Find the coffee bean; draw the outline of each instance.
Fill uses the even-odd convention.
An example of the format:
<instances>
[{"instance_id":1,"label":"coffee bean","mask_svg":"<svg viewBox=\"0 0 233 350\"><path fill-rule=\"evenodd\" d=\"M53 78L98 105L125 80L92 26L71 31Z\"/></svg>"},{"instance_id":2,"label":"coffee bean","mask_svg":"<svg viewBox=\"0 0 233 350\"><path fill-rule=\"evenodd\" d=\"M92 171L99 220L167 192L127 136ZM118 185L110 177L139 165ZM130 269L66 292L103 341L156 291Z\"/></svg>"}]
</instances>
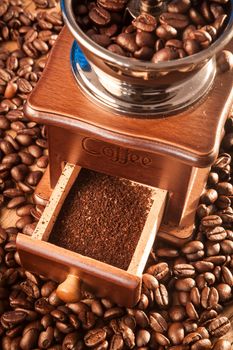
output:
<instances>
[{"instance_id":1,"label":"coffee bean","mask_svg":"<svg viewBox=\"0 0 233 350\"><path fill-rule=\"evenodd\" d=\"M116 44L113 44L109 45L107 49L112 52L116 54L124 56L126 55L125 52L121 47L122 46L120 46Z\"/></svg>"},{"instance_id":2,"label":"coffee bean","mask_svg":"<svg viewBox=\"0 0 233 350\"><path fill-rule=\"evenodd\" d=\"M12 198L16 197L21 196L24 194L22 190L15 188L9 188L7 189L3 192L4 196L9 197L7 198Z\"/></svg>"},{"instance_id":3,"label":"coffee bean","mask_svg":"<svg viewBox=\"0 0 233 350\"><path fill-rule=\"evenodd\" d=\"M173 322L169 327L167 332L168 334L168 336L172 344L176 345L181 344L184 338L184 328L182 323L180 322Z\"/></svg>"},{"instance_id":4,"label":"coffee bean","mask_svg":"<svg viewBox=\"0 0 233 350\"><path fill-rule=\"evenodd\" d=\"M35 159L34 158L31 154L30 154L26 152L22 151L18 153L19 157L21 158L21 162L26 165L30 165L29 166L33 164Z\"/></svg>"},{"instance_id":5,"label":"coffee bean","mask_svg":"<svg viewBox=\"0 0 233 350\"><path fill-rule=\"evenodd\" d=\"M195 274L195 269L192 265L188 264L177 264L176 266L175 264L173 271L176 277L180 278L189 277L193 277Z\"/></svg>"},{"instance_id":6,"label":"coffee bean","mask_svg":"<svg viewBox=\"0 0 233 350\"><path fill-rule=\"evenodd\" d=\"M16 183L18 184L17 185L24 193L28 193L29 194L33 193L33 191L32 187L31 187L28 185L20 181Z\"/></svg>"},{"instance_id":7,"label":"coffee bean","mask_svg":"<svg viewBox=\"0 0 233 350\"><path fill-rule=\"evenodd\" d=\"M160 15L159 19L161 24L167 24L177 29L183 29L187 26L189 25L189 20L187 16L183 14L177 13L171 13L167 12Z\"/></svg>"},{"instance_id":8,"label":"coffee bean","mask_svg":"<svg viewBox=\"0 0 233 350\"><path fill-rule=\"evenodd\" d=\"M144 275L143 273L142 280L143 282L148 289L150 289L155 290L159 285L158 281L154 276L147 273L145 273Z\"/></svg>"},{"instance_id":9,"label":"coffee bean","mask_svg":"<svg viewBox=\"0 0 233 350\"><path fill-rule=\"evenodd\" d=\"M211 335L215 337L220 337L226 334L229 330L231 326L230 322L227 317L221 316L223 317L218 317L211 321L209 325L208 324L208 329Z\"/></svg>"},{"instance_id":10,"label":"coffee bean","mask_svg":"<svg viewBox=\"0 0 233 350\"><path fill-rule=\"evenodd\" d=\"M76 332L72 332L74 333L70 333L67 335L65 337L62 344L62 348L67 349L71 348L71 349L76 347L76 345L78 349L79 348L78 345L79 336L78 335Z\"/></svg>"},{"instance_id":11,"label":"coffee bean","mask_svg":"<svg viewBox=\"0 0 233 350\"><path fill-rule=\"evenodd\" d=\"M201 273L211 271L214 269L214 265L213 263L202 260L200 261L194 262L193 265L198 272Z\"/></svg>"},{"instance_id":12,"label":"coffee bean","mask_svg":"<svg viewBox=\"0 0 233 350\"><path fill-rule=\"evenodd\" d=\"M167 47L165 48L160 50L153 55L152 60L153 63L157 63L172 60L178 58L178 51L173 47Z\"/></svg>"},{"instance_id":13,"label":"coffee bean","mask_svg":"<svg viewBox=\"0 0 233 350\"><path fill-rule=\"evenodd\" d=\"M111 18L111 16L109 12L103 8L94 6L96 7L94 7L92 8L89 13L89 16L93 23L99 26L105 26L110 22Z\"/></svg>"},{"instance_id":14,"label":"coffee bean","mask_svg":"<svg viewBox=\"0 0 233 350\"><path fill-rule=\"evenodd\" d=\"M11 170L11 175L14 180L19 181L23 181L28 172L28 168L27 166L23 164L21 164L14 166Z\"/></svg>"},{"instance_id":15,"label":"coffee bean","mask_svg":"<svg viewBox=\"0 0 233 350\"><path fill-rule=\"evenodd\" d=\"M213 228L222 224L222 220L220 216L216 215L209 215L211 216L204 217L201 221L202 227L205 229Z\"/></svg>"},{"instance_id":16,"label":"coffee bean","mask_svg":"<svg viewBox=\"0 0 233 350\"><path fill-rule=\"evenodd\" d=\"M224 302L228 301L231 297L232 293L231 288L232 287L225 283L221 283L216 286L217 292L218 290L219 298L220 302Z\"/></svg>"},{"instance_id":17,"label":"coffee bean","mask_svg":"<svg viewBox=\"0 0 233 350\"><path fill-rule=\"evenodd\" d=\"M107 35L103 34L93 34L92 36L91 34L91 39L99 45L105 47L107 47L111 44L111 40L110 39Z\"/></svg>"},{"instance_id":18,"label":"coffee bean","mask_svg":"<svg viewBox=\"0 0 233 350\"><path fill-rule=\"evenodd\" d=\"M178 291L182 291L186 292L191 290L195 285L195 280L191 278L188 277L186 278L179 279L175 281L175 287Z\"/></svg>"},{"instance_id":19,"label":"coffee bean","mask_svg":"<svg viewBox=\"0 0 233 350\"><path fill-rule=\"evenodd\" d=\"M137 45L140 47L149 46L147 47L153 48L155 44L155 37L152 33L146 32L140 31L142 32L137 32L135 40Z\"/></svg>"},{"instance_id":20,"label":"coffee bean","mask_svg":"<svg viewBox=\"0 0 233 350\"><path fill-rule=\"evenodd\" d=\"M28 176L26 177L26 181L29 185L34 186L36 186L39 182L43 174L43 172L38 170L30 172Z\"/></svg>"},{"instance_id":21,"label":"coffee bean","mask_svg":"<svg viewBox=\"0 0 233 350\"><path fill-rule=\"evenodd\" d=\"M54 331L53 327L48 327L45 331L40 333L38 340L38 344L39 348L43 349L47 349L52 344L53 340Z\"/></svg>"},{"instance_id":22,"label":"coffee bean","mask_svg":"<svg viewBox=\"0 0 233 350\"><path fill-rule=\"evenodd\" d=\"M231 350L231 342L225 339L219 339L221 340L217 340L214 345L213 348L213 350Z\"/></svg>"},{"instance_id":23,"label":"coffee bean","mask_svg":"<svg viewBox=\"0 0 233 350\"><path fill-rule=\"evenodd\" d=\"M26 350L30 349L31 348L36 347L37 343L37 341L39 333L37 329L31 328L33 329L29 329L23 336L20 341L20 345L21 349Z\"/></svg>"},{"instance_id":24,"label":"coffee bean","mask_svg":"<svg viewBox=\"0 0 233 350\"><path fill-rule=\"evenodd\" d=\"M220 226L216 226L216 227L207 230L206 233L207 238L211 241L217 242L220 241L224 240L226 238L227 234L224 228Z\"/></svg>"},{"instance_id":25,"label":"coffee bean","mask_svg":"<svg viewBox=\"0 0 233 350\"><path fill-rule=\"evenodd\" d=\"M16 136L15 140L20 143L20 144L24 146L28 146L31 145L32 141L32 137L29 135L20 135L20 134Z\"/></svg>"},{"instance_id":26,"label":"coffee bean","mask_svg":"<svg viewBox=\"0 0 233 350\"><path fill-rule=\"evenodd\" d=\"M194 241L196 240L189 242L185 244L186 245L182 248L182 252L185 254L193 254L199 251L202 251L204 248L204 246L202 242L198 241Z\"/></svg>"},{"instance_id":27,"label":"coffee bean","mask_svg":"<svg viewBox=\"0 0 233 350\"><path fill-rule=\"evenodd\" d=\"M14 325L23 322L26 318L27 314L25 312L19 311L8 311L10 312L5 312L2 317L3 322L9 323Z\"/></svg>"},{"instance_id":28,"label":"coffee bean","mask_svg":"<svg viewBox=\"0 0 233 350\"><path fill-rule=\"evenodd\" d=\"M105 340L106 336L106 331L102 329L95 329L88 331L84 337L84 341L86 346L91 347L99 345L99 344Z\"/></svg>"},{"instance_id":29,"label":"coffee bean","mask_svg":"<svg viewBox=\"0 0 233 350\"><path fill-rule=\"evenodd\" d=\"M40 314L45 315L49 313L53 310L54 310L54 307L47 302L45 298L42 298L38 299L35 303L35 310Z\"/></svg>"},{"instance_id":30,"label":"coffee bean","mask_svg":"<svg viewBox=\"0 0 233 350\"><path fill-rule=\"evenodd\" d=\"M18 220L17 219L16 226L19 230L21 230L27 225L33 223L34 220L33 220L32 216L23 216L23 217Z\"/></svg>"},{"instance_id":31,"label":"coffee bean","mask_svg":"<svg viewBox=\"0 0 233 350\"><path fill-rule=\"evenodd\" d=\"M161 314L154 312L152 312L149 317L150 323L150 327L156 332L162 333L167 331L168 327L166 320L165 320Z\"/></svg>"},{"instance_id":32,"label":"coffee bean","mask_svg":"<svg viewBox=\"0 0 233 350\"><path fill-rule=\"evenodd\" d=\"M56 283L52 281L49 281L47 282L43 285L41 289L41 293L42 297L47 297L57 288L57 284Z\"/></svg>"},{"instance_id":33,"label":"coffee bean","mask_svg":"<svg viewBox=\"0 0 233 350\"><path fill-rule=\"evenodd\" d=\"M160 281L166 278L169 274L169 268L167 263L166 262L163 262L156 264L149 267L146 272L154 276L159 281Z\"/></svg>"},{"instance_id":34,"label":"coffee bean","mask_svg":"<svg viewBox=\"0 0 233 350\"><path fill-rule=\"evenodd\" d=\"M13 209L18 207L19 206L20 206L26 202L26 198L23 196L18 196L20 197L15 197L8 202L7 207L9 209Z\"/></svg>"},{"instance_id":35,"label":"coffee bean","mask_svg":"<svg viewBox=\"0 0 233 350\"><path fill-rule=\"evenodd\" d=\"M206 309L208 308L212 308L216 305L218 304L219 297L217 289L213 287L204 287L201 293L201 303L202 307Z\"/></svg>"},{"instance_id":36,"label":"coffee bean","mask_svg":"<svg viewBox=\"0 0 233 350\"><path fill-rule=\"evenodd\" d=\"M191 4L190 0L172 0L168 5L168 12L173 13L180 13L182 14L187 12L191 5Z\"/></svg>"},{"instance_id":37,"label":"coffee bean","mask_svg":"<svg viewBox=\"0 0 233 350\"><path fill-rule=\"evenodd\" d=\"M136 43L136 35L133 33L121 33L121 34L117 36L116 41L117 44L124 49L128 51L133 53L139 49L138 45Z\"/></svg>"},{"instance_id":38,"label":"coffee bean","mask_svg":"<svg viewBox=\"0 0 233 350\"><path fill-rule=\"evenodd\" d=\"M212 348L212 344L210 340L208 339L200 339L191 346L191 350L208 350Z\"/></svg>"},{"instance_id":39,"label":"coffee bean","mask_svg":"<svg viewBox=\"0 0 233 350\"><path fill-rule=\"evenodd\" d=\"M169 40L177 37L177 30L172 26L167 24L163 24L159 26L158 26L156 30L156 34L160 39ZM162 49L164 47L160 47L155 51L158 51ZM160 42L159 42L160 44L162 43Z\"/></svg>"},{"instance_id":40,"label":"coffee bean","mask_svg":"<svg viewBox=\"0 0 233 350\"><path fill-rule=\"evenodd\" d=\"M0 140L0 148L4 154L8 155L9 154L14 153L14 149L12 145L9 141L4 140Z\"/></svg>"},{"instance_id":41,"label":"coffee bean","mask_svg":"<svg viewBox=\"0 0 233 350\"><path fill-rule=\"evenodd\" d=\"M169 298L167 289L166 289L165 285L161 284L160 284L158 288L154 291L155 300L158 305L162 307L167 306L169 302Z\"/></svg>"},{"instance_id":42,"label":"coffee bean","mask_svg":"<svg viewBox=\"0 0 233 350\"><path fill-rule=\"evenodd\" d=\"M152 32L156 29L157 25L157 22L154 16L151 15L146 13L140 14L137 18L132 21L132 25L138 29L147 32Z\"/></svg>"}]
</instances>

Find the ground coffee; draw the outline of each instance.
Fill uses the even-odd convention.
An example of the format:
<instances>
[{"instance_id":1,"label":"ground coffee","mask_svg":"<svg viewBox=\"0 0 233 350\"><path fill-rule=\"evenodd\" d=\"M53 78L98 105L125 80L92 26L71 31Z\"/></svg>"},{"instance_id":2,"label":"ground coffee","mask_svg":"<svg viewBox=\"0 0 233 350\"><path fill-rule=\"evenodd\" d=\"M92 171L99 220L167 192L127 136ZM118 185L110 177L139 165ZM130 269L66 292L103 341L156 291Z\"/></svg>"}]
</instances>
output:
<instances>
[{"instance_id":1,"label":"ground coffee","mask_svg":"<svg viewBox=\"0 0 233 350\"><path fill-rule=\"evenodd\" d=\"M128 267L142 231L150 208L152 203L150 189L141 185L131 183L131 181L83 169L79 175L68 196L59 215L50 237L49 241L57 245L95 259L126 270Z\"/></svg>"}]
</instances>

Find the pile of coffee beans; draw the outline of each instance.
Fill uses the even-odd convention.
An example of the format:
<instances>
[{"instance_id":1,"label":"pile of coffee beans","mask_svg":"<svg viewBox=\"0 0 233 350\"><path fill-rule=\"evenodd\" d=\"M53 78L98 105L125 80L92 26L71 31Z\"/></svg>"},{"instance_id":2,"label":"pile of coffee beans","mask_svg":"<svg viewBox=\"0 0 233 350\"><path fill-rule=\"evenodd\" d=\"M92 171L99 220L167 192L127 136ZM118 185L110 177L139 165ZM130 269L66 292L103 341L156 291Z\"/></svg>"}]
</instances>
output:
<instances>
[{"instance_id":1,"label":"pile of coffee beans","mask_svg":"<svg viewBox=\"0 0 233 350\"><path fill-rule=\"evenodd\" d=\"M77 179L65 201L49 239L50 242L67 249L74 251L78 253L126 270L130 263L139 239L144 227L149 210L152 204L150 188L132 182L128 180L102 174L90 170L82 169ZM124 250L119 248L124 246Z\"/></svg>"},{"instance_id":2,"label":"pile of coffee beans","mask_svg":"<svg viewBox=\"0 0 233 350\"><path fill-rule=\"evenodd\" d=\"M166 11L156 18L149 14L143 13L134 19L127 14L127 1L99 0L93 1L84 0L80 1L74 1L74 10L77 22L86 34L96 43L114 53L124 56L131 57L142 60L148 60L154 63L177 59L195 54L209 47L220 35L224 29L231 11L229 0L174 0L168 1Z\"/></svg>"},{"instance_id":3,"label":"pile of coffee beans","mask_svg":"<svg viewBox=\"0 0 233 350\"><path fill-rule=\"evenodd\" d=\"M21 266L15 243L18 231L31 235L35 226L43 211L43 203L34 201L33 191L48 162L47 154L46 127L27 120L22 109L28 94L39 79L47 58L47 52L53 44L61 27L61 17L57 11L40 11L35 15L25 9L22 0L2 0L0 4L0 39L2 43L13 39L19 48L11 52L1 47L0 52L0 198L2 210L16 208L19 219L16 225L0 230L0 349L5 350L20 350L39 349L62 350L68 349L79 350L91 348L97 350L137 349L180 350L231 350L231 341L218 338L226 336L231 327L229 319L221 311L232 302L233 274L233 228L232 190L233 116L229 118L225 126L226 134L223 140L219 156L212 168L208 180L207 187L201 198L197 213L197 231L193 240L180 248L165 246L157 242L143 277L143 288L138 304L131 309L121 307L104 298L100 299L84 291L83 298L79 303L64 304L56 295L56 283L26 271Z\"/></svg>"}]
</instances>

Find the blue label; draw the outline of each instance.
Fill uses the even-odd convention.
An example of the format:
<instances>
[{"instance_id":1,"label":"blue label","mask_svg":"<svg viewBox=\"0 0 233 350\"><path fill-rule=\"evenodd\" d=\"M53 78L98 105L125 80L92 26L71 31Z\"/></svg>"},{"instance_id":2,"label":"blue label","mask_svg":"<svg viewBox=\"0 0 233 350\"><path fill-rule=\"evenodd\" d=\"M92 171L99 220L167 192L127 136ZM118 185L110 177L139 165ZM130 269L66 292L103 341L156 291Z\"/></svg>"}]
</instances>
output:
<instances>
[{"instance_id":1,"label":"blue label","mask_svg":"<svg viewBox=\"0 0 233 350\"><path fill-rule=\"evenodd\" d=\"M90 71L91 69L91 68L86 58L81 49L75 40L74 45L74 58L75 62L79 64L82 69L86 71Z\"/></svg>"}]
</instances>

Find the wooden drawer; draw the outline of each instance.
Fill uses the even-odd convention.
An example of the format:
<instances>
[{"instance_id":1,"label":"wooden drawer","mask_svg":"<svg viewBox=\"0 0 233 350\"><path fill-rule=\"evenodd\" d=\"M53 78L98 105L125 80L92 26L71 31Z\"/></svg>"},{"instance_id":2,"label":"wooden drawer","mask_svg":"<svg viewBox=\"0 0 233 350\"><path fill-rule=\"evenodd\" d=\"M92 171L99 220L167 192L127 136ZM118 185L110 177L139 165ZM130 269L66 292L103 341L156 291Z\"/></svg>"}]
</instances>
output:
<instances>
[{"instance_id":1,"label":"wooden drawer","mask_svg":"<svg viewBox=\"0 0 233 350\"><path fill-rule=\"evenodd\" d=\"M94 259L60 247L48 242L49 237L65 199L68 193L79 174L81 168L72 164L67 163L52 193L49 201L44 211L32 236L30 237L19 233L17 239L17 246L22 264L28 270L55 280L60 283L57 293L60 298L67 302L72 302L77 301L80 297L80 284L92 291L98 296L106 297L123 306L131 307L135 305L139 299L141 288L141 277L150 252L165 209L167 191L151 187L152 191L152 205L148 214L146 221L127 271Z\"/></svg>"}]
</instances>

